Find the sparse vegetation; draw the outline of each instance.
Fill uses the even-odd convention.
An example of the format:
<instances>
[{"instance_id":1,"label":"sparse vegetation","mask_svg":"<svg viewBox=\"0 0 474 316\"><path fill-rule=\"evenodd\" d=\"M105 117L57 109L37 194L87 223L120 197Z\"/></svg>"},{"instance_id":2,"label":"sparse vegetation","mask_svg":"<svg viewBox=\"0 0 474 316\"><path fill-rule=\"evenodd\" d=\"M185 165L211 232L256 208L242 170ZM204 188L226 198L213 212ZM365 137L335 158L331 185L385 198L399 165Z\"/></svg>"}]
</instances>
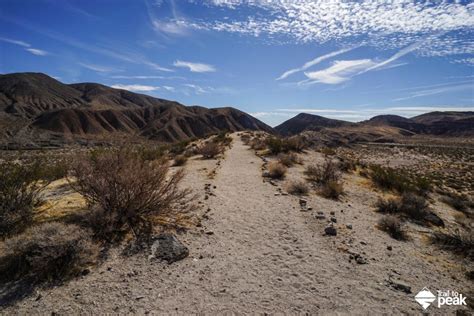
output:
<instances>
[{"instance_id":1,"label":"sparse vegetation","mask_svg":"<svg viewBox=\"0 0 474 316\"><path fill-rule=\"evenodd\" d=\"M88 203L98 214L96 224L93 228L96 236L113 242L131 231L136 237L146 237L152 233L152 220L153 216L168 214L181 210L188 205L190 191L177 188L184 175L183 170L170 174L168 164L162 160L150 162L144 161L134 152L124 147L105 151L95 156L80 156L73 165L70 181L71 186L84 197Z\"/></svg>"},{"instance_id":2,"label":"sparse vegetation","mask_svg":"<svg viewBox=\"0 0 474 316\"><path fill-rule=\"evenodd\" d=\"M185 165L188 159L185 155L177 155L174 159L173 165L176 166L181 166Z\"/></svg>"},{"instance_id":3,"label":"sparse vegetation","mask_svg":"<svg viewBox=\"0 0 474 316\"><path fill-rule=\"evenodd\" d=\"M287 192L294 195L306 195L309 191L308 185L303 181L293 181L287 184Z\"/></svg>"},{"instance_id":4,"label":"sparse vegetation","mask_svg":"<svg viewBox=\"0 0 474 316\"><path fill-rule=\"evenodd\" d=\"M331 180L321 186L319 191L320 195L326 198L334 199L338 199L340 195L344 193L343 186L342 182L338 181L335 181Z\"/></svg>"},{"instance_id":5,"label":"sparse vegetation","mask_svg":"<svg viewBox=\"0 0 474 316\"><path fill-rule=\"evenodd\" d=\"M376 204L377 211L386 214L400 214L421 224L430 223L439 226L443 226L444 224L442 220L434 213L430 210L429 205L425 198L412 193L404 193L400 198L392 198L385 200L380 199Z\"/></svg>"},{"instance_id":6,"label":"sparse vegetation","mask_svg":"<svg viewBox=\"0 0 474 316\"><path fill-rule=\"evenodd\" d=\"M34 209L41 201L40 197L42 192L49 182L41 179L45 177L43 161L36 160L32 163L24 163L12 161L8 161L0 163L0 239L14 234L19 233L31 225L33 218L33 213Z\"/></svg>"},{"instance_id":7,"label":"sparse vegetation","mask_svg":"<svg viewBox=\"0 0 474 316\"><path fill-rule=\"evenodd\" d=\"M450 195L442 197L441 201L449 205L455 209L459 211L464 213L469 216L472 216L472 212L469 211L473 208L473 203L468 197L464 195L454 194L450 194Z\"/></svg>"},{"instance_id":8,"label":"sparse vegetation","mask_svg":"<svg viewBox=\"0 0 474 316\"><path fill-rule=\"evenodd\" d=\"M458 231L452 233L436 232L431 235L431 241L438 246L443 249L451 251L465 256L474 261L474 234L471 229L471 232L462 233Z\"/></svg>"},{"instance_id":9,"label":"sparse vegetation","mask_svg":"<svg viewBox=\"0 0 474 316\"><path fill-rule=\"evenodd\" d=\"M382 166L378 165L371 165L369 175L374 184L378 187L385 190L394 190L400 193L411 192L416 193L420 195L426 196L431 189L431 185L428 179L416 176L412 176L408 175L405 171Z\"/></svg>"},{"instance_id":10,"label":"sparse vegetation","mask_svg":"<svg viewBox=\"0 0 474 316\"><path fill-rule=\"evenodd\" d=\"M306 167L305 174L308 180L316 184L321 185L325 184L331 181L336 182L340 181L341 175L337 165L334 161L330 159L326 159L322 166L314 165L310 165Z\"/></svg>"},{"instance_id":11,"label":"sparse vegetation","mask_svg":"<svg viewBox=\"0 0 474 316\"><path fill-rule=\"evenodd\" d=\"M60 223L52 222L54 223L47 223L31 228L19 235L6 240L0 247L0 278L4 280L12 280L18 278L27 277L32 279L36 282L51 281L49 282L64 280L77 275L90 265L96 261L99 253L99 247L93 243L88 232L75 225L67 225Z\"/></svg>"},{"instance_id":12,"label":"sparse vegetation","mask_svg":"<svg viewBox=\"0 0 474 316\"><path fill-rule=\"evenodd\" d=\"M268 166L268 174L270 178L275 179L280 179L284 178L287 171L287 168L282 164L278 162L270 162Z\"/></svg>"},{"instance_id":13,"label":"sparse vegetation","mask_svg":"<svg viewBox=\"0 0 474 316\"><path fill-rule=\"evenodd\" d=\"M300 161L296 153L281 153L279 154L278 154L277 158L279 162L287 167L291 167L295 164L300 163Z\"/></svg>"},{"instance_id":14,"label":"sparse vegetation","mask_svg":"<svg viewBox=\"0 0 474 316\"><path fill-rule=\"evenodd\" d=\"M397 240L406 240L406 234L403 228L403 224L401 220L395 216L391 215L383 215L385 216L381 217L378 223L378 227L382 230L386 232L393 238Z\"/></svg>"},{"instance_id":15,"label":"sparse vegetation","mask_svg":"<svg viewBox=\"0 0 474 316\"><path fill-rule=\"evenodd\" d=\"M221 150L218 144L214 142L208 142L202 146L199 150L199 152L203 157L205 159L211 159L215 158L219 153L220 155Z\"/></svg>"}]
</instances>

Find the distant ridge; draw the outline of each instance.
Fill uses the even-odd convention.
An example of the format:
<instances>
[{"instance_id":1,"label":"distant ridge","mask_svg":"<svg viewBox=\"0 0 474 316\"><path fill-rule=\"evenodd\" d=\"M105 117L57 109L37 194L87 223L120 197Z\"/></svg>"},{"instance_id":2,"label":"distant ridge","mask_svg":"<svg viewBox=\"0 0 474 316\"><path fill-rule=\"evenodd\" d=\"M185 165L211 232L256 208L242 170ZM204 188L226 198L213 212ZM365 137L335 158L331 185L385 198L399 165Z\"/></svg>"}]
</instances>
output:
<instances>
[{"instance_id":1,"label":"distant ridge","mask_svg":"<svg viewBox=\"0 0 474 316\"><path fill-rule=\"evenodd\" d=\"M271 127L248 114L231 107L210 109L197 106L185 106L176 102L118 89L95 83L64 84L42 73L15 73L0 76L0 128L3 132L0 137L19 135L33 135L37 133L52 133L57 137L70 139L109 135L117 133L135 135L163 142L174 142L207 135L224 130L234 131L245 130L256 130L274 133Z\"/></svg>"},{"instance_id":2,"label":"distant ridge","mask_svg":"<svg viewBox=\"0 0 474 316\"><path fill-rule=\"evenodd\" d=\"M344 121L329 119L321 116L304 113L301 113L274 128L280 134L286 136L296 135L305 131L321 131L328 130L348 133L354 135L358 133L366 134L370 131L370 127L388 127L391 136L395 130L400 135L406 136L414 134L421 134L443 136L474 136L474 112L470 111L460 112L438 112L427 113L411 118L407 118L395 115L379 115L365 121L357 123L352 123ZM383 129L376 129L382 132Z\"/></svg>"}]
</instances>

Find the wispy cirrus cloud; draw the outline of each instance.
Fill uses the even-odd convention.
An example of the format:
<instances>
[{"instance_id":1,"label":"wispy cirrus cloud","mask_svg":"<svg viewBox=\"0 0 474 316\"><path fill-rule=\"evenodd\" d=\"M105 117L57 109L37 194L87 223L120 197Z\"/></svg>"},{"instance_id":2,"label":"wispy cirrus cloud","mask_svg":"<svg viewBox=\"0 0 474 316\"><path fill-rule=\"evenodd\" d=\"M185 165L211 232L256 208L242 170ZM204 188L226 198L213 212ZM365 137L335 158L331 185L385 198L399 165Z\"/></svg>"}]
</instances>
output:
<instances>
[{"instance_id":1,"label":"wispy cirrus cloud","mask_svg":"<svg viewBox=\"0 0 474 316\"><path fill-rule=\"evenodd\" d=\"M86 63L79 63L79 65L90 70L102 73L106 73L113 72L122 71L121 69L117 69L117 68L99 65Z\"/></svg>"},{"instance_id":2,"label":"wispy cirrus cloud","mask_svg":"<svg viewBox=\"0 0 474 316\"><path fill-rule=\"evenodd\" d=\"M44 50L33 48L32 45L26 42L19 40L12 39L8 38L0 37L0 41L23 47L25 51L37 56L45 56L49 54L49 53Z\"/></svg>"},{"instance_id":3,"label":"wispy cirrus cloud","mask_svg":"<svg viewBox=\"0 0 474 316\"><path fill-rule=\"evenodd\" d=\"M111 86L111 87L116 89L120 89L137 92L147 92L154 91L160 89L160 87L156 86L145 85L135 84L128 85L120 84L116 84Z\"/></svg>"},{"instance_id":4,"label":"wispy cirrus cloud","mask_svg":"<svg viewBox=\"0 0 474 316\"><path fill-rule=\"evenodd\" d=\"M176 67L182 67L187 68L192 72L202 73L207 72L215 72L216 70L214 66L208 64L191 62L186 61L176 60L173 65Z\"/></svg>"},{"instance_id":5,"label":"wispy cirrus cloud","mask_svg":"<svg viewBox=\"0 0 474 316\"><path fill-rule=\"evenodd\" d=\"M375 63L370 59L362 59L360 60L340 60L336 61L329 67L325 69L317 71L309 72L305 72L305 74L308 79L300 83L302 84L322 83L327 84L338 84L344 82L348 80L354 75L360 72L369 68L373 67Z\"/></svg>"},{"instance_id":6,"label":"wispy cirrus cloud","mask_svg":"<svg viewBox=\"0 0 474 316\"><path fill-rule=\"evenodd\" d=\"M307 62L300 67L288 70L278 77L276 80L282 80L295 73L306 70L311 67L316 65L326 60L344 53L348 52L352 50L357 47L349 47L351 48L346 48L342 49L317 57L312 60Z\"/></svg>"},{"instance_id":7,"label":"wispy cirrus cloud","mask_svg":"<svg viewBox=\"0 0 474 316\"><path fill-rule=\"evenodd\" d=\"M450 93L458 91L469 90L474 91L474 83L470 83L453 85L447 86L443 86L430 89L425 89L412 92L411 92L406 96L394 99L392 100L395 101L400 101L427 96L448 93Z\"/></svg>"}]
</instances>

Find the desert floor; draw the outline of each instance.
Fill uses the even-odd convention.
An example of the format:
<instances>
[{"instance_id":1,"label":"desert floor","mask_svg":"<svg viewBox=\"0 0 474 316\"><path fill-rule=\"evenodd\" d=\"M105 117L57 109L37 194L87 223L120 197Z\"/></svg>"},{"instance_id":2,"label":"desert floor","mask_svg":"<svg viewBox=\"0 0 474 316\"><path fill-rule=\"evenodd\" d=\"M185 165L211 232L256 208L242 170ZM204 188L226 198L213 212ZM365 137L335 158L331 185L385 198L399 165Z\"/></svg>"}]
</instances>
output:
<instances>
[{"instance_id":1,"label":"desert floor","mask_svg":"<svg viewBox=\"0 0 474 316\"><path fill-rule=\"evenodd\" d=\"M292 179L303 179L303 164L290 168L286 180L271 183L262 179L262 159L240 141L234 133L232 147L218 160L203 160L197 157L190 159L185 167L187 172L184 186L190 187L198 194L201 206L196 216L202 224L178 235L179 239L189 247L190 256L171 265L148 259L148 253L125 258L118 250L112 250L108 259L88 274L56 288L37 289L28 297L0 310L1 314L90 314L115 313L159 314L166 313L188 314L202 313L207 314L274 313L297 314L421 314L423 310L413 297L425 286L434 292L439 289L451 289L465 294L472 286L463 274L473 267L459 259L430 245L427 240L428 228L409 224L410 241L397 241L375 227L380 216L375 212L373 204L382 193L375 191L366 180L354 174L344 175L345 193L341 201L327 200L313 193L303 198L313 210L301 211L299 197L285 194L285 184ZM448 226L453 222L454 210L436 200L432 205ZM324 236L324 230L331 216L336 218L337 236ZM431 306L428 310L430 314L454 314L461 308L444 306L441 310ZM310 152L301 156L305 164L323 160L320 153ZM411 294L396 288L397 282L411 286ZM325 214L326 220L315 219L318 211ZM206 183L210 184L210 192L205 190ZM358 260L350 260L351 256L362 258Z\"/></svg>"}]
</instances>

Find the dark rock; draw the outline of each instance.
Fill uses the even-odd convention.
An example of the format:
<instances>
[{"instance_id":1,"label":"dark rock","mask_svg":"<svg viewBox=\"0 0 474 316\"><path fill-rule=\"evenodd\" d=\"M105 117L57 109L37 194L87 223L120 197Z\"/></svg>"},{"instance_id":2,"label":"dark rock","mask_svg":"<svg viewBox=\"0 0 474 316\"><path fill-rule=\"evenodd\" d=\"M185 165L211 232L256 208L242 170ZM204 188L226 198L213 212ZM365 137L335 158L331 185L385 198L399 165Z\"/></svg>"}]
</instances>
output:
<instances>
[{"instance_id":1,"label":"dark rock","mask_svg":"<svg viewBox=\"0 0 474 316\"><path fill-rule=\"evenodd\" d=\"M334 215L333 216L336 214L334 213L336 212L332 211L331 210L330 215Z\"/></svg>"},{"instance_id":2,"label":"dark rock","mask_svg":"<svg viewBox=\"0 0 474 316\"><path fill-rule=\"evenodd\" d=\"M412 293L411 288L411 286L410 286L404 282L403 282L399 280L389 280L389 284L393 289L404 292L408 294Z\"/></svg>"},{"instance_id":3,"label":"dark rock","mask_svg":"<svg viewBox=\"0 0 474 316\"><path fill-rule=\"evenodd\" d=\"M353 228L351 224L346 224L346 228L352 230Z\"/></svg>"},{"instance_id":4,"label":"dark rock","mask_svg":"<svg viewBox=\"0 0 474 316\"><path fill-rule=\"evenodd\" d=\"M335 236L337 235L337 231L335 227L331 225L330 225L325 228L325 235L330 236Z\"/></svg>"},{"instance_id":5,"label":"dark rock","mask_svg":"<svg viewBox=\"0 0 474 316\"><path fill-rule=\"evenodd\" d=\"M326 216L322 214L319 214L315 215L315 218L321 220L327 219L326 218Z\"/></svg>"},{"instance_id":6,"label":"dark rock","mask_svg":"<svg viewBox=\"0 0 474 316\"><path fill-rule=\"evenodd\" d=\"M444 222L439 216L432 212L431 212L427 215L426 215L424 219L428 222L436 226L445 227Z\"/></svg>"},{"instance_id":7,"label":"dark rock","mask_svg":"<svg viewBox=\"0 0 474 316\"><path fill-rule=\"evenodd\" d=\"M151 248L151 253L150 258L155 258L167 261L168 263L172 263L181 260L185 258L189 255L189 251L187 247L180 242L174 235L170 234L160 234L159 236L152 238L153 242Z\"/></svg>"},{"instance_id":8,"label":"dark rock","mask_svg":"<svg viewBox=\"0 0 474 316\"><path fill-rule=\"evenodd\" d=\"M387 250L392 251L393 247L392 249L392 246L387 246Z\"/></svg>"},{"instance_id":9,"label":"dark rock","mask_svg":"<svg viewBox=\"0 0 474 316\"><path fill-rule=\"evenodd\" d=\"M330 220L331 222L336 223L337 223L337 219L335 217L331 217Z\"/></svg>"}]
</instances>

